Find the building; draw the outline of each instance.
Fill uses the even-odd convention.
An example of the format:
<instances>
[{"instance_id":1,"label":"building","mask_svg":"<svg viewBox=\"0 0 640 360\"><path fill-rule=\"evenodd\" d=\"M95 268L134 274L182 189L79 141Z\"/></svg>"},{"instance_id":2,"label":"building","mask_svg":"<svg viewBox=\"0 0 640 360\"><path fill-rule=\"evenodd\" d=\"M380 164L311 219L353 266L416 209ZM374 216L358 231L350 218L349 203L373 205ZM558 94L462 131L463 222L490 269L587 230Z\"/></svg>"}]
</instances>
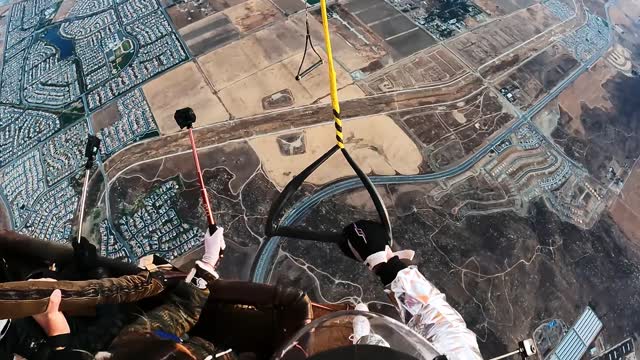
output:
<instances>
[{"instance_id":1,"label":"building","mask_svg":"<svg viewBox=\"0 0 640 360\"><path fill-rule=\"evenodd\" d=\"M576 323L568 330L558 345L549 356L546 357L545 360L580 360L587 350L589 346L595 339L600 332L603 326L601 321L590 307L587 307L578 319Z\"/></svg>"}]
</instances>

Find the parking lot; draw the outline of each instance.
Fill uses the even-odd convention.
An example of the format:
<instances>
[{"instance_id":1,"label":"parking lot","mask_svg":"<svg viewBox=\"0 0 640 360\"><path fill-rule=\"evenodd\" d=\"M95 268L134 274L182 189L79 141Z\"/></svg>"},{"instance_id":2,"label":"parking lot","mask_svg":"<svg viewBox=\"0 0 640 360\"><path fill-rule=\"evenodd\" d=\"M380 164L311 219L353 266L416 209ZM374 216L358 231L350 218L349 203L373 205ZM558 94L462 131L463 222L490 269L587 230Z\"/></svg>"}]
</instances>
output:
<instances>
[{"instance_id":1,"label":"parking lot","mask_svg":"<svg viewBox=\"0 0 640 360\"><path fill-rule=\"evenodd\" d=\"M621 360L625 358L629 354L633 353L635 350L633 340L630 338L626 340L610 349L602 355L594 360Z\"/></svg>"}]
</instances>

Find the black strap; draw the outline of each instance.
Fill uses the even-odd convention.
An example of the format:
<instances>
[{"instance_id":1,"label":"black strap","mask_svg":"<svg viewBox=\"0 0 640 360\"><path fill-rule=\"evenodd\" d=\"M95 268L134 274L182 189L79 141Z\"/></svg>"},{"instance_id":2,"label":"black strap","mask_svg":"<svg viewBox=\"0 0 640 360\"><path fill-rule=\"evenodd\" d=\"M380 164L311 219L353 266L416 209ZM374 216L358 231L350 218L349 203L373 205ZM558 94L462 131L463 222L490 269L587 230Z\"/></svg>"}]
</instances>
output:
<instances>
[{"instance_id":1,"label":"black strap","mask_svg":"<svg viewBox=\"0 0 640 360\"><path fill-rule=\"evenodd\" d=\"M269 238L277 236L322 242L341 243L343 241L342 232L342 228L333 232L320 232L294 227L276 224L276 221L281 221L284 214L285 206L294 194L302 185L307 178L321 165L325 162L336 152L340 150L347 161L363 184L370 196L374 204L380 220L388 234L390 241L389 246L393 245L392 231L387 211L382 200L375 187L368 177L359 167L345 148L341 149L335 144L330 150L325 153L296 176L288 183L275 201L273 202L268 215L265 229L265 233Z\"/></svg>"},{"instance_id":2,"label":"black strap","mask_svg":"<svg viewBox=\"0 0 640 360\"><path fill-rule=\"evenodd\" d=\"M68 334L62 334L48 337L47 342L50 347L54 349L67 347L70 343L71 337L71 333L66 333Z\"/></svg>"},{"instance_id":3,"label":"black strap","mask_svg":"<svg viewBox=\"0 0 640 360\"><path fill-rule=\"evenodd\" d=\"M310 33L309 26L308 18L305 18L306 31L305 42L305 46L302 59L297 73L295 79L299 81L311 72L324 63L321 57L314 47ZM315 53L319 60L313 64L303 71L302 70L306 56L309 44L314 53Z\"/></svg>"}]
</instances>

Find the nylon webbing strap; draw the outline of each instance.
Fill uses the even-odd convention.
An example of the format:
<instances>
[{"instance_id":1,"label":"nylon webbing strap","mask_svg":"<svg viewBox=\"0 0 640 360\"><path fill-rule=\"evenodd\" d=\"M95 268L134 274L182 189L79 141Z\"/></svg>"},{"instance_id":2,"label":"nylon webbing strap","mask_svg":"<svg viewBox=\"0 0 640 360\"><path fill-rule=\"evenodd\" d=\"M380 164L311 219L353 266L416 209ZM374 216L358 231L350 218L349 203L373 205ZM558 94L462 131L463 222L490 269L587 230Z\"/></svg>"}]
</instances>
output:
<instances>
[{"instance_id":1,"label":"nylon webbing strap","mask_svg":"<svg viewBox=\"0 0 640 360\"><path fill-rule=\"evenodd\" d=\"M334 124L336 132L336 138L337 144L340 149L344 149L344 140L342 124L342 119L341 121L339 112L334 109L333 110Z\"/></svg>"},{"instance_id":2,"label":"nylon webbing strap","mask_svg":"<svg viewBox=\"0 0 640 360\"><path fill-rule=\"evenodd\" d=\"M294 238L322 242L343 243L344 239L341 231L315 231L293 226L291 219L287 219L284 212L289 201L310 175L320 166L339 150L358 177L367 191L373 202L381 222L388 234L389 245L393 246L393 238L388 213L381 198L372 182L349 154L344 144L343 125L340 112L340 107L337 90L337 80L331 45L327 12L327 0L320 0L321 15L327 56L332 110L336 135L336 144L328 151L292 179L282 191L276 200L272 203L265 228L265 233L270 239L274 237ZM261 253L265 248L266 240L261 247L257 259L261 257ZM257 263L254 262L253 272ZM279 220L280 224L276 224Z\"/></svg>"},{"instance_id":3,"label":"nylon webbing strap","mask_svg":"<svg viewBox=\"0 0 640 360\"><path fill-rule=\"evenodd\" d=\"M323 27L326 51L327 54L330 86L330 93L336 136L337 145L340 149L344 149L344 138L343 134L342 121L340 117L340 108L337 90L337 82L335 68L333 58L330 36L327 12L327 5L326 0L321 0L321 12Z\"/></svg>"}]
</instances>

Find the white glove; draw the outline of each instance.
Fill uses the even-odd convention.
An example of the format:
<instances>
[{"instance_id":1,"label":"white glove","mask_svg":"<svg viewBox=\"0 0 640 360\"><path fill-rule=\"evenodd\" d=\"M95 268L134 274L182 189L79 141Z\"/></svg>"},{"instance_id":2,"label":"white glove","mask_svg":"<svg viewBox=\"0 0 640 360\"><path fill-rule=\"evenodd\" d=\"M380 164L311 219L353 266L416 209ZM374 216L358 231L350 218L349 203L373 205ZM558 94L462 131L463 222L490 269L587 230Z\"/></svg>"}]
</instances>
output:
<instances>
[{"instance_id":1,"label":"white glove","mask_svg":"<svg viewBox=\"0 0 640 360\"><path fill-rule=\"evenodd\" d=\"M213 271L216 267L219 260L226 246L223 235L224 231L222 227L217 227L216 231L210 235L208 229L204 236L205 252L201 260L196 261L197 264L204 269Z\"/></svg>"},{"instance_id":2,"label":"white glove","mask_svg":"<svg viewBox=\"0 0 640 360\"><path fill-rule=\"evenodd\" d=\"M345 242L341 248L346 255L356 260L364 262L367 267L371 270L381 263L386 263L396 255L401 259L412 260L415 254L413 250L404 250L393 252L387 244L389 243L389 238L383 225L374 221L364 220L360 220L347 226L343 231Z\"/></svg>"},{"instance_id":3,"label":"white glove","mask_svg":"<svg viewBox=\"0 0 640 360\"><path fill-rule=\"evenodd\" d=\"M374 253L366 258L364 262L369 268L371 271L378 265L382 263L386 263L393 257L398 256L399 259L413 260L415 255L415 251L411 250L401 250L393 252L387 244L384 251L381 251Z\"/></svg>"}]
</instances>

